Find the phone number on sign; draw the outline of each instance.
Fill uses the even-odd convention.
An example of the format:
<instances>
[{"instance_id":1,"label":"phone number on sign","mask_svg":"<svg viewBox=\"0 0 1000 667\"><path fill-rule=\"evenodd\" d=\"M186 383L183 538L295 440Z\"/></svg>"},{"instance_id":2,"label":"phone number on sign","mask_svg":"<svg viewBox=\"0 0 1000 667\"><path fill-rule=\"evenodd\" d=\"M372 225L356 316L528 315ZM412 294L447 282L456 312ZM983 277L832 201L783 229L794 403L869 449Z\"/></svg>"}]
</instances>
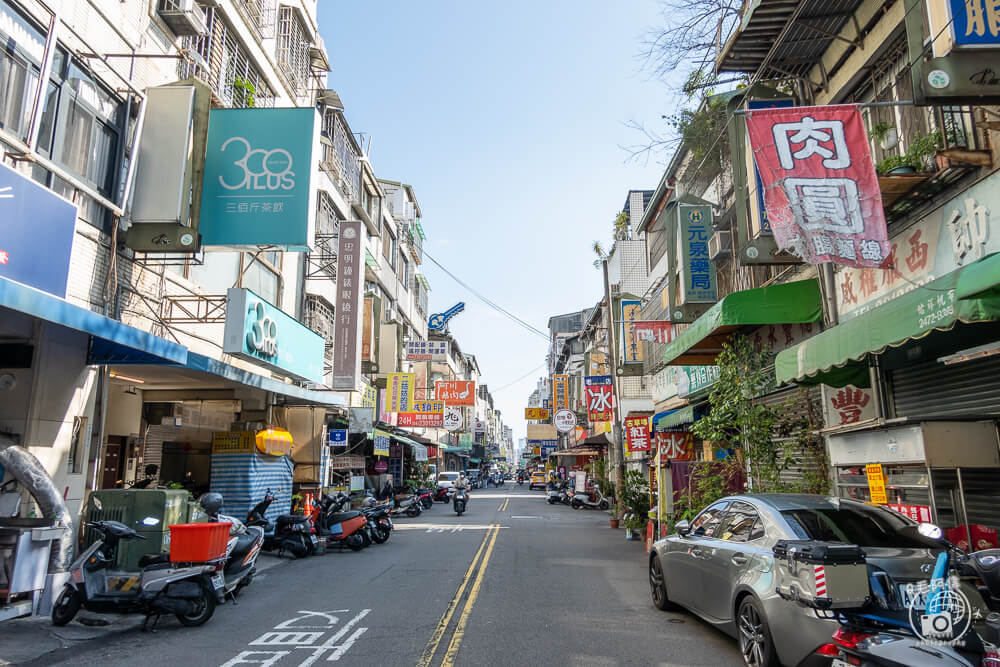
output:
<instances>
[{"instance_id":1,"label":"phone number on sign","mask_svg":"<svg viewBox=\"0 0 1000 667\"><path fill-rule=\"evenodd\" d=\"M951 305L949 305L927 314L919 318L918 323L919 328L922 329L930 327L941 321L949 321L953 316L953 309Z\"/></svg>"}]
</instances>

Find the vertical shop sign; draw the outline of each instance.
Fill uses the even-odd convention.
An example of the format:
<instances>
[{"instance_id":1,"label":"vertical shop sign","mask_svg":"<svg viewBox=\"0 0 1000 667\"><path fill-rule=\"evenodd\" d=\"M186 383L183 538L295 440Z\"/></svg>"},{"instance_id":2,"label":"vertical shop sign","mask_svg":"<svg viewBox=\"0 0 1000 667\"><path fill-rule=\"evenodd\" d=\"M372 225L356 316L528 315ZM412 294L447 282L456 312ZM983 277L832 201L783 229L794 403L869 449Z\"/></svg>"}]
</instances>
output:
<instances>
[{"instance_id":1,"label":"vertical shop sign","mask_svg":"<svg viewBox=\"0 0 1000 667\"><path fill-rule=\"evenodd\" d=\"M374 444L373 451L373 456L389 456L390 436L388 433L375 429L373 435Z\"/></svg>"},{"instance_id":2,"label":"vertical shop sign","mask_svg":"<svg viewBox=\"0 0 1000 667\"><path fill-rule=\"evenodd\" d=\"M333 367L332 389L353 391L357 389L361 375L361 357L358 353L358 343L360 324L359 311L363 287L363 269L361 264L363 253L362 223L358 221L347 221L340 224L337 284L337 301L335 315L335 341Z\"/></svg>"},{"instance_id":3,"label":"vertical shop sign","mask_svg":"<svg viewBox=\"0 0 1000 667\"><path fill-rule=\"evenodd\" d=\"M679 225L679 240L683 287L682 291L684 304L701 303L713 303L718 301L718 294L715 267L709 257L708 243L713 234L713 215L711 206L701 205L682 205L678 205Z\"/></svg>"},{"instance_id":4,"label":"vertical shop sign","mask_svg":"<svg viewBox=\"0 0 1000 667\"><path fill-rule=\"evenodd\" d=\"M637 300L621 300L622 335L621 354L622 363L641 363L643 359L642 348L636 329L636 323L640 316L641 302Z\"/></svg>"},{"instance_id":5,"label":"vertical shop sign","mask_svg":"<svg viewBox=\"0 0 1000 667\"><path fill-rule=\"evenodd\" d=\"M413 396L413 389L415 385L415 373L390 373L387 377L387 382L385 398L385 408L386 412L400 413L405 412L412 412Z\"/></svg>"},{"instance_id":6,"label":"vertical shop sign","mask_svg":"<svg viewBox=\"0 0 1000 667\"><path fill-rule=\"evenodd\" d=\"M374 332L375 328L374 315L374 297L365 297L363 301L362 322L362 338L361 353L362 361L371 362L375 360L374 350L376 349L374 343Z\"/></svg>"},{"instance_id":7,"label":"vertical shop sign","mask_svg":"<svg viewBox=\"0 0 1000 667\"><path fill-rule=\"evenodd\" d=\"M649 416L640 416L638 417L626 417L624 425L626 435L627 447L629 452L640 451L647 451L651 449L649 421Z\"/></svg>"},{"instance_id":8,"label":"vertical shop sign","mask_svg":"<svg viewBox=\"0 0 1000 667\"><path fill-rule=\"evenodd\" d=\"M568 408L568 375L552 375L553 401L552 410L557 411Z\"/></svg>"},{"instance_id":9,"label":"vertical shop sign","mask_svg":"<svg viewBox=\"0 0 1000 667\"><path fill-rule=\"evenodd\" d=\"M868 482L870 495L872 503L881 504L887 504L887 498L885 484L885 477L881 464L869 464L865 466Z\"/></svg>"},{"instance_id":10,"label":"vertical shop sign","mask_svg":"<svg viewBox=\"0 0 1000 667\"><path fill-rule=\"evenodd\" d=\"M593 422L607 422L613 420L613 392L612 375L588 376L584 377L587 402L588 421Z\"/></svg>"},{"instance_id":11,"label":"vertical shop sign","mask_svg":"<svg viewBox=\"0 0 1000 667\"><path fill-rule=\"evenodd\" d=\"M777 244L813 264L829 262L856 267L881 267L887 262L890 250L880 190L858 105L749 110L746 115L748 132L756 164L763 182L766 209Z\"/></svg>"}]
</instances>

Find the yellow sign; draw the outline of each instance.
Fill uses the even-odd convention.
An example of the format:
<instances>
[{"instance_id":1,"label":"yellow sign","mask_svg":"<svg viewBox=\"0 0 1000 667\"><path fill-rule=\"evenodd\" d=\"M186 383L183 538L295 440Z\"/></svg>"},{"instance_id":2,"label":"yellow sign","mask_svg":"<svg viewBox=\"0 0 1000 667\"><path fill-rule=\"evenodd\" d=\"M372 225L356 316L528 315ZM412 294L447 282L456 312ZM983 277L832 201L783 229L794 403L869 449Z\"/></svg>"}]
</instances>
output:
<instances>
[{"instance_id":1,"label":"yellow sign","mask_svg":"<svg viewBox=\"0 0 1000 667\"><path fill-rule=\"evenodd\" d=\"M533 446L533 455L536 456L540 456L540 447L538 446Z\"/></svg>"},{"instance_id":2,"label":"yellow sign","mask_svg":"<svg viewBox=\"0 0 1000 667\"><path fill-rule=\"evenodd\" d=\"M525 408L525 420L546 420L550 418L550 410L543 408Z\"/></svg>"},{"instance_id":3,"label":"yellow sign","mask_svg":"<svg viewBox=\"0 0 1000 667\"><path fill-rule=\"evenodd\" d=\"M228 432L217 432L213 433L211 454L249 453L254 450L254 433L249 431L232 431Z\"/></svg>"},{"instance_id":4,"label":"yellow sign","mask_svg":"<svg viewBox=\"0 0 1000 667\"><path fill-rule=\"evenodd\" d=\"M412 405L414 397L416 381L414 373L389 373L387 377L387 383L385 397L385 406L386 412L394 413L405 412L413 412Z\"/></svg>"},{"instance_id":5,"label":"yellow sign","mask_svg":"<svg viewBox=\"0 0 1000 667\"><path fill-rule=\"evenodd\" d=\"M568 388L568 375L552 375L552 385L553 399L552 409L556 411L564 409L568 409L569 405Z\"/></svg>"},{"instance_id":6,"label":"yellow sign","mask_svg":"<svg viewBox=\"0 0 1000 667\"><path fill-rule=\"evenodd\" d=\"M881 464L868 464L866 467L866 473L868 480L869 489L872 503L881 504L887 504L888 501L885 486L885 476Z\"/></svg>"},{"instance_id":7,"label":"yellow sign","mask_svg":"<svg viewBox=\"0 0 1000 667\"><path fill-rule=\"evenodd\" d=\"M269 427L256 433L255 440L257 448L261 453L272 456L290 456L292 452L293 439L291 434L286 430L274 427Z\"/></svg>"}]
</instances>

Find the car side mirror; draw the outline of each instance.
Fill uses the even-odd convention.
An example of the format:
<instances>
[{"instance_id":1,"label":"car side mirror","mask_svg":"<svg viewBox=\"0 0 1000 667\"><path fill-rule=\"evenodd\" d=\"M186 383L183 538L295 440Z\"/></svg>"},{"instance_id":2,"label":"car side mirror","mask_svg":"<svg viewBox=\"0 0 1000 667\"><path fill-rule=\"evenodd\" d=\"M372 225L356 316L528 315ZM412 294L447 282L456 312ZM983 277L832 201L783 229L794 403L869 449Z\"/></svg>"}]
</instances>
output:
<instances>
[{"instance_id":1,"label":"car side mirror","mask_svg":"<svg viewBox=\"0 0 1000 667\"><path fill-rule=\"evenodd\" d=\"M679 536L684 537L688 535L691 531L690 523L686 520L683 520L675 524L675 530Z\"/></svg>"}]
</instances>

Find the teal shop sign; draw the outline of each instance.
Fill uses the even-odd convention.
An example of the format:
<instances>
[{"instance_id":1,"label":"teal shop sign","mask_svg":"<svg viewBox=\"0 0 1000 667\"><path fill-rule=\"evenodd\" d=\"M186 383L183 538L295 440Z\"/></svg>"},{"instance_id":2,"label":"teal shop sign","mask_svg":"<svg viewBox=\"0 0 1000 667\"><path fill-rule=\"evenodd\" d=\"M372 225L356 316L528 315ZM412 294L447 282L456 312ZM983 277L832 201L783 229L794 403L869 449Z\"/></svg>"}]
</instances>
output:
<instances>
[{"instance_id":1,"label":"teal shop sign","mask_svg":"<svg viewBox=\"0 0 1000 667\"><path fill-rule=\"evenodd\" d=\"M323 379L324 338L246 288L230 288L227 292L227 308L223 346L223 351L305 381L321 384Z\"/></svg>"},{"instance_id":2,"label":"teal shop sign","mask_svg":"<svg viewBox=\"0 0 1000 667\"><path fill-rule=\"evenodd\" d=\"M201 208L200 229L204 245L236 247L271 245L295 251L308 251L314 228L315 196L310 187L315 146L319 143L317 113L314 109L287 108L283 109L215 109L210 112Z\"/></svg>"}]
</instances>

